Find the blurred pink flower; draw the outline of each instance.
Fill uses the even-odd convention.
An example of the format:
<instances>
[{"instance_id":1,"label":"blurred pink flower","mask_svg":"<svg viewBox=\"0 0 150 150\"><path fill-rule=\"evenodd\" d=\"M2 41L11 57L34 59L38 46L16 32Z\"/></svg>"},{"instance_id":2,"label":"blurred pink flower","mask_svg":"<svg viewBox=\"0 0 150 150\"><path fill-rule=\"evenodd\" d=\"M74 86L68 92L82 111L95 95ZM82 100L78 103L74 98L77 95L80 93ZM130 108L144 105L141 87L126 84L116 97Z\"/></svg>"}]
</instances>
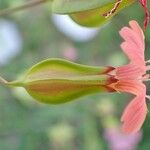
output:
<instances>
[{"instance_id":1,"label":"blurred pink flower","mask_svg":"<svg viewBox=\"0 0 150 150\"><path fill-rule=\"evenodd\" d=\"M66 49L63 51L63 56L64 58L69 60L73 60L73 61L77 59L77 52L75 48L74 47L70 47Z\"/></svg>"},{"instance_id":2,"label":"blurred pink flower","mask_svg":"<svg viewBox=\"0 0 150 150\"><path fill-rule=\"evenodd\" d=\"M121 47L126 55L129 57L130 61L131 62L127 65L115 68L112 73L108 73L114 75L114 78L118 80L117 82L113 83L109 86L116 91L123 92L127 92L136 95L136 97L129 103L124 112L121 118L122 123L123 121L123 126L122 128L123 132L128 133L134 133L138 131L141 127L146 117L147 111L146 101L146 97L149 98L146 94L146 87L143 83L143 81L147 81L149 80L149 76L146 72L149 68L146 64L144 57L145 44L144 41L144 35L142 30L136 21L129 21L130 27L123 27L120 32L120 34L124 40L124 41L121 45Z\"/></svg>"},{"instance_id":3,"label":"blurred pink flower","mask_svg":"<svg viewBox=\"0 0 150 150\"><path fill-rule=\"evenodd\" d=\"M133 133L135 134L126 135L122 133L119 129L115 128L108 128L110 129L106 129L104 133L104 136L105 138L108 142L109 146L109 150L136 150L138 144L141 140L142 138L142 134L141 132Z\"/></svg>"}]
</instances>

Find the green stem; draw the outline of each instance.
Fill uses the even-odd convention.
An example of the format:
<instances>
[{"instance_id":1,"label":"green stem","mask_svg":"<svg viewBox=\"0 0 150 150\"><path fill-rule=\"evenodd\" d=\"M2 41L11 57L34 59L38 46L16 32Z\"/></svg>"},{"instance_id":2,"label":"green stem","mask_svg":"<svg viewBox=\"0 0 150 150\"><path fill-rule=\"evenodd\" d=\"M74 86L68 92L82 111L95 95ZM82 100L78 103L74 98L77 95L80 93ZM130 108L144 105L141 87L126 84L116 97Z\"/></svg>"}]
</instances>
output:
<instances>
[{"instance_id":1,"label":"green stem","mask_svg":"<svg viewBox=\"0 0 150 150\"><path fill-rule=\"evenodd\" d=\"M9 82L5 80L5 79L0 76L0 84L10 87L23 87L24 86L22 82L18 81L13 81Z\"/></svg>"},{"instance_id":2,"label":"green stem","mask_svg":"<svg viewBox=\"0 0 150 150\"><path fill-rule=\"evenodd\" d=\"M0 83L5 84L5 86L8 82L0 76Z\"/></svg>"},{"instance_id":3,"label":"green stem","mask_svg":"<svg viewBox=\"0 0 150 150\"><path fill-rule=\"evenodd\" d=\"M13 8L7 8L0 11L0 16L3 16L11 14L18 11L33 7L34 6L35 6L39 5L48 1L49 0L38 0L34 1L30 1L26 3L19 6L17 6Z\"/></svg>"},{"instance_id":4,"label":"green stem","mask_svg":"<svg viewBox=\"0 0 150 150\"><path fill-rule=\"evenodd\" d=\"M18 81L11 81L13 82L8 82L8 85L11 87L23 87L24 85L22 82Z\"/></svg>"}]
</instances>

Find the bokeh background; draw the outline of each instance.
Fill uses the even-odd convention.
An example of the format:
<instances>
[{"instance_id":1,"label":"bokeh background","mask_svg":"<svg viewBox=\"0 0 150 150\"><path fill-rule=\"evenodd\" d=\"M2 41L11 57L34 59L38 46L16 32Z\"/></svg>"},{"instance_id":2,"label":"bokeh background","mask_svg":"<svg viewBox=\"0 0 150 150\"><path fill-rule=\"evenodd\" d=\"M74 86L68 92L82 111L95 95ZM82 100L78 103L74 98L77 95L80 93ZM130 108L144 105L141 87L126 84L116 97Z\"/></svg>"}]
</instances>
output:
<instances>
[{"instance_id":1,"label":"bokeh background","mask_svg":"<svg viewBox=\"0 0 150 150\"><path fill-rule=\"evenodd\" d=\"M126 105L132 97L131 95L119 93L108 94L108 93L93 95L86 97L84 97L72 102L60 105L46 105L39 103L31 98L23 89L8 89L5 87L0 86L0 150L149 150L150 146L150 115L148 114L142 129L139 133L131 135L123 135L120 131L120 117ZM118 33L118 32L123 26L128 25L128 22L133 19L137 20L140 24L142 26L144 15L142 8L138 3L136 3L122 11L107 24L99 28L91 30L79 27L75 24L66 16L52 15L51 13L49 4L46 4L9 15L10 16L0 17L0 75L9 80L13 80L22 73L36 63L44 59L56 57L68 59L78 63L90 65L109 65L118 66L126 63L127 59L120 49L120 44L122 40ZM11 7L27 2L27 0L0 0L0 9ZM150 58L150 28L149 26L145 33L146 39L146 59ZM149 93L149 86L147 83L147 87ZM149 108L149 101L147 101L148 106Z\"/></svg>"}]
</instances>

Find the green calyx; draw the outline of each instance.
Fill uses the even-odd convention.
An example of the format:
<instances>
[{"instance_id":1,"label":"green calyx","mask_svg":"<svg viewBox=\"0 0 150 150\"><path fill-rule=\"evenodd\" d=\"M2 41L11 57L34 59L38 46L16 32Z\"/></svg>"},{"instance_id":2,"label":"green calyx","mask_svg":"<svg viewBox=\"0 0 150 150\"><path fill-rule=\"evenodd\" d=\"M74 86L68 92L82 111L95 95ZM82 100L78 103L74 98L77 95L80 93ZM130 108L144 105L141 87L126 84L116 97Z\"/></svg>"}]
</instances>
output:
<instances>
[{"instance_id":1,"label":"green calyx","mask_svg":"<svg viewBox=\"0 0 150 150\"><path fill-rule=\"evenodd\" d=\"M108 17L105 17L104 15L105 13L110 11L114 6L116 1L112 2L114 1L108 2L108 3L97 8L84 11L78 12L71 14L70 15L71 18L78 24L82 26L91 27L98 27L103 24L108 22L108 21L112 19L112 17L119 13L122 9L130 5L134 2L136 1L134 0L123 0L118 7L115 12Z\"/></svg>"},{"instance_id":2,"label":"green calyx","mask_svg":"<svg viewBox=\"0 0 150 150\"><path fill-rule=\"evenodd\" d=\"M44 103L55 104L64 103L75 99L82 96L88 95L94 93L104 92L108 92L110 89L106 86L111 83L110 76L106 73L113 69L114 68L108 67L96 67L77 64L72 62L60 59L49 59L44 61L43 61L35 65L25 74L23 78L17 81L12 82L8 82L7 85L11 86L24 87L31 96L37 100Z\"/></svg>"},{"instance_id":3,"label":"green calyx","mask_svg":"<svg viewBox=\"0 0 150 150\"><path fill-rule=\"evenodd\" d=\"M107 0L91 0L93 1L89 0L53 0L52 5L51 3L51 8L52 12L60 14L66 14L79 12L93 9L100 7L107 4L108 3L113 1ZM114 1L116 0L112 0Z\"/></svg>"},{"instance_id":4,"label":"green calyx","mask_svg":"<svg viewBox=\"0 0 150 150\"><path fill-rule=\"evenodd\" d=\"M109 17L105 17L104 14L109 12L113 9L117 2L116 0L77 0L54 0L51 4L51 9L53 13L63 14L67 14L78 24L82 26L89 27L98 27L103 24L109 21L112 17L118 13L124 8L130 5L136 1L137 0L122 0L119 4L117 8L115 10Z\"/></svg>"},{"instance_id":5,"label":"green calyx","mask_svg":"<svg viewBox=\"0 0 150 150\"><path fill-rule=\"evenodd\" d=\"M37 0L33 1L31 0L30 2L26 2L25 4L20 5L13 8L7 8L3 10L0 10L0 16L3 16L11 14L15 12L35 6L47 3L47 4L50 9L52 13L61 14L65 14L70 16L77 24L88 27L98 27L103 24L107 22L116 14L120 12L120 10L121 10L127 6L131 5L133 3L137 1L135 0L123 0L119 1L115 0L73 0ZM105 17L104 14L105 14L111 11L111 10L115 10L109 17ZM115 3L119 3L119 4L116 9L113 7L117 4Z\"/></svg>"}]
</instances>

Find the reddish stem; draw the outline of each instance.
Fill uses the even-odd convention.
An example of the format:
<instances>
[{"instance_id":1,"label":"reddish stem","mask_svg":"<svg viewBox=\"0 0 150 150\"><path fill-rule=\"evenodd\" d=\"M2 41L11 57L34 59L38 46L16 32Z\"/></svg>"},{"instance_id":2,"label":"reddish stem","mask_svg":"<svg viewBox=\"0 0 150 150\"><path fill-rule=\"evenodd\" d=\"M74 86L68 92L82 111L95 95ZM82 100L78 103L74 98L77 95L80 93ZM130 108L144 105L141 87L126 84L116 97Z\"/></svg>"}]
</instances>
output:
<instances>
[{"instance_id":1,"label":"reddish stem","mask_svg":"<svg viewBox=\"0 0 150 150\"><path fill-rule=\"evenodd\" d=\"M144 31L145 31L149 23L149 19L150 17L148 8L147 4L147 0L141 0L139 1L144 9L145 16L144 25Z\"/></svg>"}]
</instances>

